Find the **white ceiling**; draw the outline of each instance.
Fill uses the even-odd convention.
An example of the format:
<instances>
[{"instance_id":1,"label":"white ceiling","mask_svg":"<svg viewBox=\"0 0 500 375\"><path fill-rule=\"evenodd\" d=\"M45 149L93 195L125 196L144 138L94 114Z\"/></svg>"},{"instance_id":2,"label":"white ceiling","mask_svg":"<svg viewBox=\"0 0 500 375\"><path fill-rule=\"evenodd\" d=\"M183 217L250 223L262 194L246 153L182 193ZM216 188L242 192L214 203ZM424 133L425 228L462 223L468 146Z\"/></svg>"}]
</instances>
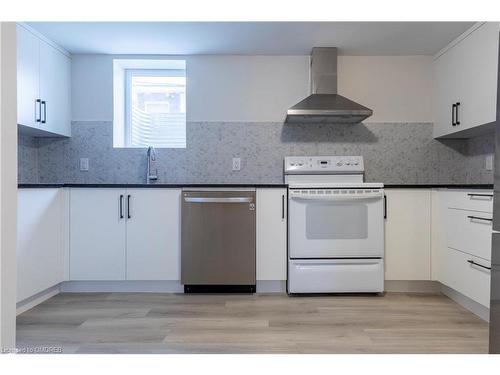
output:
<instances>
[{"instance_id":1,"label":"white ceiling","mask_svg":"<svg viewBox=\"0 0 500 375\"><path fill-rule=\"evenodd\" d=\"M346 55L432 55L471 26L473 22L218 22L30 22L31 26L72 53L79 54L95 53L114 54L169 54L173 55L208 54L283 55L308 55L313 46L339 46L339 54Z\"/></svg>"}]
</instances>

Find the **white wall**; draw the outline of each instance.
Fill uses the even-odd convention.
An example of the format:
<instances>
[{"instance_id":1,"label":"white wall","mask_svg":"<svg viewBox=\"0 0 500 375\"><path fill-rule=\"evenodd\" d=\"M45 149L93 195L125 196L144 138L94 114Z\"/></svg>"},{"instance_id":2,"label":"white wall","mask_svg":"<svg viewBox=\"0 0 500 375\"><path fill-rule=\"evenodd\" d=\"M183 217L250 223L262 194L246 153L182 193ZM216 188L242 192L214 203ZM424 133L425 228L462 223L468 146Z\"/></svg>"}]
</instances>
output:
<instances>
[{"instance_id":1,"label":"white wall","mask_svg":"<svg viewBox=\"0 0 500 375\"><path fill-rule=\"evenodd\" d=\"M433 122L432 107L432 56L338 56L338 89L339 93L372 109L375 114L365 121L372 122Z\"/></svg>"},{"instance_id":2,"label":"white wall","mask_svg":"<svg viewBox=\"0 0 500 375\"><path fill-rule=\"evenodd\" d=\"M187 121L283 121L286 109L306 96L308 92L308 56L187 56L185 57L167 57L186 59L187 69ZM112 97L113 57L129 58L142 58L134 56L85 55L74 55L72 61L72 120L93 121L109 121L113 119ZM153 58L166 58L157 56Z\"/></svg>"},{"instance_id":3,"label":"white wall","mask_svg":"<svg viewBox=\"0 0 500 375\"><path fill-rule=\"evenodd\" d=\"M15 23L5 23L0 23L0 348L10 349L15 347L16 282L16 269L17 191L17 124L16 49L16 28Z\"/></svg>"},{"instance_id":4,"label":"white wall","mask_svg":"<svg viewBox=\"0 0 500 375\"><path fill-rule=\"evenodd\" d=\"M187 121L240 121L244 122L261 121L283 121L287 109L309 94L309 56L200 56L179 57L147 56L153 58L185 58L187 62ZM386 56L382 57L362 56L339 56L339 93L373 109L375 113L368 122L432 122L431 99L431 56ZM72 61L72 119L83 121L113 121L112 94L113 58L142 58L137 56L92 55L74 55Z\"/></svg>"}]
</instances>

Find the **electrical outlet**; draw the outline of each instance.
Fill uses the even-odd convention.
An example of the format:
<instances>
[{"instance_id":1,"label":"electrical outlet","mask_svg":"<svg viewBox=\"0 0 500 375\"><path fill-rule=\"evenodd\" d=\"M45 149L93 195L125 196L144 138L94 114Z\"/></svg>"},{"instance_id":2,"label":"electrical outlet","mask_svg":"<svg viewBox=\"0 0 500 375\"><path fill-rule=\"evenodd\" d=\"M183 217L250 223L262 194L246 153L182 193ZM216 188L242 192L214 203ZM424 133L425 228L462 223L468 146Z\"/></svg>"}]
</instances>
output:
<instances>
[{"instance_id":1,"label":"electrical outlet","mask_svg":"<svg viewBox=\"0 0 500 375\"><path fill-rule=\"evenodd\" d=\"M241 168L241 159L239 158L233 158L232 161L232 170L235 171L239 171Z\"/></svg>"},{"instance_id":2,"label":"electrical outlet","mask_svg":"<svg viewBox=\"0 0 500 375\"><path fill-rule=\"evenodd\" d=\"M485 157L485 169L488 171L492 171L493 169L493 154L490 154Z\"/></svg>"},{"instance_id":3,"label":"electrical outlet","mask_svg":"<svg viewBox=\"0 0 500 375\"><path fill-rule=\"evenodd\" d=\"M88 171L89 169L89 159L87 158L80 158L80 171Z\"/></svg>"}]
</instances>

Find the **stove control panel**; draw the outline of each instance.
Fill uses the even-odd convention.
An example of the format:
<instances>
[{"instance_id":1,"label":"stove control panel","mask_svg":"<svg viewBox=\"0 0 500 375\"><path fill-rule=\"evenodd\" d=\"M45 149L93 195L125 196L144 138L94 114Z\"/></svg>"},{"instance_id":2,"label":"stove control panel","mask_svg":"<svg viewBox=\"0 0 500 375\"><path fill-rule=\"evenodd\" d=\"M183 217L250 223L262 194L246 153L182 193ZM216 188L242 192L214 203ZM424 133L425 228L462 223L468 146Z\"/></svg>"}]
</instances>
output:
<instances>
[{"instance_id":1,"label":"stove control panel","mask_svg":"<svg viewBox=\"0 0 500 375\"><path fill-rule=\"evenodd\" d=\"M314 156L312 157L291 156L285 157L284 164L284 170L285 174L330 174L363 173L364 169L363 156Z\"/></svg>"}]
</instances>

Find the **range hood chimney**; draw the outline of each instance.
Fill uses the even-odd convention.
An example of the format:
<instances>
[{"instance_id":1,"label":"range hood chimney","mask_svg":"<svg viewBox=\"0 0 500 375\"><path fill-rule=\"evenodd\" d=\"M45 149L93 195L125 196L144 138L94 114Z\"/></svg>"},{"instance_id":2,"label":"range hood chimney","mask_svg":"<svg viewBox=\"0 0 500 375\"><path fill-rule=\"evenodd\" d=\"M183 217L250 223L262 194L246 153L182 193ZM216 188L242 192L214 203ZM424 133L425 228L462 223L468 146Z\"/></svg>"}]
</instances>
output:
<instances>
[{"instance_id":1,"label":"range hood chimney","mask_svg":"<svg viewBox=\"0 0 500 375\"><path fill-rule=\"evenodd\" d=\"M292 123L357 123L361 122L373 114L372 110L346 98L337 94L337 47L316 47L312 49L311 62L311 88L312 94L292 107L287 112L286 122Z\"/></svg>"}]
</instances>

